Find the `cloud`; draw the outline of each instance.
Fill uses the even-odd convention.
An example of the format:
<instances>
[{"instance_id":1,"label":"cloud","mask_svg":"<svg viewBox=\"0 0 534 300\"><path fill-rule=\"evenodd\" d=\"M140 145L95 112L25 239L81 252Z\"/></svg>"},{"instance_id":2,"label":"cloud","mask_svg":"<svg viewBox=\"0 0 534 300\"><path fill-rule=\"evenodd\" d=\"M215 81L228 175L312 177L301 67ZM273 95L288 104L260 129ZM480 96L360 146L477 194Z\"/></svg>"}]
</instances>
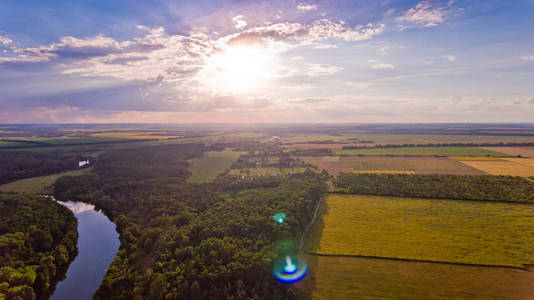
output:
<instances>
[{"instance_id":1,"label":"cloud","mask_svg":"<svg viewBox=\"0 0 534 300\"><path fill-rule=\"evenodd\" d=\"M461 96L456 95L454 96L450 96L449 99L451 102L456 104L457 103L461 102L463 99L463 97Z\"/></svg>"},{"instance_id":2,"label":"cloud","mask_svg":"<svg viewBox=\"0 0 534 300\"><path fill-rule=\"evenodd\" d=\"M316 11L318 6L314 4L300 3L297 5L297 9L305 11Z\"/></svg>"},{"instance_id":3,"label":"cloud","mask_svg":"<svg viewBox=\"0 0 534 300\"><path fill-rule=\"evenodd\" d=\"M395 66L391 64L378 62L374 60L370 60L369 62L373 63L370 67L373 69L391 70L395 69L396 68Z\"/></svg>"},{"instance_id":4,"label":"cloud","mask_svg":"<svg viewBox=\"0 0 534 300\"><path fill-rule=\"evenodd\" d=\"M248 45L255 44L266 45L281 44L286 46L295 45L303 45L326 39L341 39L348 42L367 40L383 32L385 28L384 23L377 26L370 24L366 26L359 25L353 28L348 27L341 23L336 23L326 19L320 19L311 24L291 23L278 23L266 26L256 27L226 37L229 45Z\"/></svg>"},{"instance_id":5,"label":"cloud","mask_svg":"<svg viewBox=\"0 0 534 300\"><path fill-rule=\"evenodd\" d=\"M414 7L405 12L402 16L396 19L401 22L413 23L419 26L425 27L429 27L436 26L445 22L447 17L451 14L450 7L453 3L453 1L449 1L446 5L439 6L440 2L427 0L419 3Z\"/></svg>"},{"instance_id":6,"label":"cloud","mask_svg":"<svg viewBox=\"0 0 534 300\"><path fill-rule=\"evenodd\" d=\"M319 44L314 47L316 49L322 50L327 49L338 48L338 45L332 44Z\"/></svg>"},{"instance_id":7,"label":"cloud","mask_svg":"<svg viewBox=\"0 0 534 300\"><path fill-rule=\"evenodd\" d=\"M527 102L529 103L527 104L531 104L534 105L534 98L533 98Z\"/></svg>"},{"instance_id":8,"label":"cloud","mask_svg":"<svg viewBox=\"0 0 534 300\"><path fill-rule=\"evenodd\" d=\"M376 83L368 82L356 82L349 81L345 82L345 86L346 85L359 88L365 88L376 85L374 84Z\"/></svg>"},{"instance_id":9,"label":"cloud","mask_svg":"<svg viewBox=\"0 0 534 300\"><path fill-rule=\"evenodd\" d=\"M444 58L451 62L455 62L456 60L456 56L452 55L441 55L440 57Z\"/></svg>"},{"instance_id":10,"label":"cloud","mask_svg":"<svg viewBox=\"0 0 534 300\"><path fill-rule=\"evenodd\" d=\"M530 55L532 56L521 56L520 59L525 60L534 60L534 55Z\"/></svg>"},{"instance_id":11,"label":"cloud","mask_svg":"<svg viewBox=\"0 0 534 300\"><path fill-rule=\"evenodd\" d=\"M244 19L243 15L238 15L232 18L233 23L234 21L235 27L236 29L240 29L246 27L247 23Z\"/></svg>"},{"instance_id":12,"label":"cloud","mask_svg":"<svg viewBox=\"0 0 534 300\"><path fill-rule=\"evenodd\" d=\"M377 51L377 54L381 55L385 55L386 54L390 51L390 47L386 46L381 48Z\"/></svg>"},{"instance_id":13,"label":"cloud","mask_svg":"<svg viewBox=\"0 0 534 300\"><path fill-rule=\"evenodd\" d=\"M383 15L386 17L390 16L391 15L395 12L395 8L391 8Z\"/></svg>"},{"instance_id":14,"label":"cloud","mask_svg":"<svg viewBox=\"0 0 534 300\"><path fill-rule=\"evenodd\" d=\"M6 36L0 36L0 44L2 44L6 46L12 43L13 41L9 38Z\"/></svg>"},{"instance_id":15,"label":"cloud","mask_svg":"<svg viewBox=\"0 0 534 300\"><path fill-rule=\"evenodd\" d=\"M326 103L331 101L330 99L322 98L304 98L306 99L302 99L290 100L291 103L298 104L311 104Z\"/></svg>"},{"instance_id":16,"label":"cloud","mask_svg":"<svg viewBox=\"0 0 534 300\"><path fill-rule=\"evenodd\" d=\"M343 67L331 65L323 64L311 64L307 71L307 75L311 77L329 76L339 72L343 70Z\"/></svg>"}]
</instances>

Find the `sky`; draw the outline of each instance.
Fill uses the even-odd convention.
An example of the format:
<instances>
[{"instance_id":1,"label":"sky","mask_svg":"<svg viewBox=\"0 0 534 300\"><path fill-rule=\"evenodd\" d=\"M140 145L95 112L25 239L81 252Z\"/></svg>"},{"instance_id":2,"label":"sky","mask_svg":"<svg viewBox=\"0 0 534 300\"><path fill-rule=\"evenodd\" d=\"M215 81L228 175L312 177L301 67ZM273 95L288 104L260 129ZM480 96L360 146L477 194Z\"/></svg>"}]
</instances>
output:
<instances>
[{"instance_id":1,"label":"sky","mask_svg":"<svg viewBox=\"0 0 534 300\"><path fill-rule=\"evenodd\" d=\"M422 1L392 0L347 1L319 0L315 1L189 0L172 1L164 0L126 1L89 0L80 1L1 0L0 5L0 123L302 123L313 122L346 123L534 122L534 0L495 1L429 0Z\"/></svg>"}]
</instances>

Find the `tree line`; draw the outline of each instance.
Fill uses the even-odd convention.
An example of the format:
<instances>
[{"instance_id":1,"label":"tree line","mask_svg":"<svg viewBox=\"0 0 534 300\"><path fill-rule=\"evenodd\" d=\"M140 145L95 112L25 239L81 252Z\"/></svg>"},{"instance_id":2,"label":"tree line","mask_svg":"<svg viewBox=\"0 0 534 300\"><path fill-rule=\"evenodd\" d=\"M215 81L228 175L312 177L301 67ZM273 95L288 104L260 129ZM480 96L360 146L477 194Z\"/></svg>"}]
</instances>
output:
<instances>
[{"instance_id":1,"label":"tree line","mask_svg":"<svg viewBox=\"0 0 534 300\"><path fill-rule=\"evenodd\" d=\"M343 146L342 149L347 150L359 149L388 148L418 147L498 147L502 146L511 147L519 147L534 146L534 143L506 143L500 142L502 143L434 143L416 144L412 143L398 144L379 144L371 146L364 145L360 146L356 145L351 145Z\"/></svg>"},{"instance_id":2,"label":"tree line","mask_svg":"<svg viewBox=\"0 0 534 300\"><path fill-rule=\"evenodd\" d=\"M335 178L334 185L340 192L352 194L361 194L408 197L443 199L455 199L462 200L534 203L534 181L525 178L512 176L466 175L420 175L398 174L364 174L342 173Z\"/></svg>"},{"instance_id":3,"label":"tree line","mask_svg":"<svg viewBox=\"0 0 534 300\"><path fill-rule=\"evenodd\" d=\"M41 197L12 194L0 194L0 251L0 299L34 299L38 296L45 298L51 294L55 287L57 281L64 278L68 266L77 254L77 220L69 209L59 204Z\"/></svg>"},{"instance_id":4,"label":"tree line","mask_svg":"<svg viewBox=\"0 0 534 300\"><path fill-rule=\"evenodd\" d=\"M122 245L94 297L98 299L133 299L142 297L148 299L281 299L295 298L295 291L290 286L279 283L272 277L272 265L277 256L275 240L293 238L297 240L312 216L315 204L326 188L324 175L306 172L284 178L264 177L238 179L226 177L221 177L210 183L189 184L185 181L189 176L187 160L201 155L207 149L201 144L153 146L135 149L111 150L100 155L92 171L88 174L76 177L66 176L57 180L54 186L54 192L57 198L89 202L102 209L117 225ZM289 216L284 224L277 224L270 218L278 212L284 212Z\"/></svg>"},{"instance_id":5,"label":"tree line","mask_svg":"<svg viewBox=\"0 0 534 300\"><path fill-rule=\"evenodd\" d=\"M21 179L39 176L43 176L66 171L73 170L78 168L78 162L87 158L81 155L58 152L21 152L3 151L0 157L0 184Z\"/></svg>"}]
</instances>

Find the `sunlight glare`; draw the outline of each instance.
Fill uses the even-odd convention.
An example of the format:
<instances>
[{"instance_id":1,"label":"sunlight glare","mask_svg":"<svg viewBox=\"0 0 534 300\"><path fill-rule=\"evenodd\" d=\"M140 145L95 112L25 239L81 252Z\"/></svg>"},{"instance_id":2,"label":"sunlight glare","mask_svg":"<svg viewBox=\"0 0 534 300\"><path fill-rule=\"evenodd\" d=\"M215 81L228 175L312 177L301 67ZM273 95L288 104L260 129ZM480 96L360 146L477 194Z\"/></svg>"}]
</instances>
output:
<instances>
[{"instance_id":1,"label":"sunlight glare","mask_svg":"<svg viewBox=\"0 0 534 300\"><path fill-rule=\"evenodd\" d=\"M214 55L208 62L208 68L212 71L212 75L209 81L211 86L221 90L233 92L244 92L261 89L266 83L266 81L274 76L277 63L275 57L266 50L257 48L235 47L229 47L224 52Z\"/></svg>"}]
</instances>

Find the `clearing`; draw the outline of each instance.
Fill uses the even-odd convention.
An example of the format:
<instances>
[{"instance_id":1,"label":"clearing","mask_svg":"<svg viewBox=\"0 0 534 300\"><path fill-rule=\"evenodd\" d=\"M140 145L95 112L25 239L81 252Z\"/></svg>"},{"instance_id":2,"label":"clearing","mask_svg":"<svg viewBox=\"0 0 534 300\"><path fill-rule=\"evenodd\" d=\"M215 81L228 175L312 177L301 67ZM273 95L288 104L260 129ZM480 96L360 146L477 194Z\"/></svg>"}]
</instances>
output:
<instances>
[{"instance_id":1,"label":"clearing","mask_svg":"<svg viewBox=\"0 0 534 300\"><path fill-rule=\"evenodd\" d=\"M45 176L34 177L13 181L0 186L0 192L12 192L34 194L44 194L50 192L49 188L59 177L64 176L78 176L86 173L90 171L92 167L83 169L63 172L61 173Z\"/></svg>"},{"instance_id":2,"label":"clearing","mask_svg":"<svg viewBox=\"0 0 534 300\"><path fill-rule=\"evenodd\" d=\"M242 152L232 151L230 148L223 151L216 151L206 152L203 156L189 160L190 165L189 170L192 174L188 180L190 182L198 182L214 180L217 176L230 168L233 162L237 160L239 156L247 152Z\"/></svg>"}]
</instances>

